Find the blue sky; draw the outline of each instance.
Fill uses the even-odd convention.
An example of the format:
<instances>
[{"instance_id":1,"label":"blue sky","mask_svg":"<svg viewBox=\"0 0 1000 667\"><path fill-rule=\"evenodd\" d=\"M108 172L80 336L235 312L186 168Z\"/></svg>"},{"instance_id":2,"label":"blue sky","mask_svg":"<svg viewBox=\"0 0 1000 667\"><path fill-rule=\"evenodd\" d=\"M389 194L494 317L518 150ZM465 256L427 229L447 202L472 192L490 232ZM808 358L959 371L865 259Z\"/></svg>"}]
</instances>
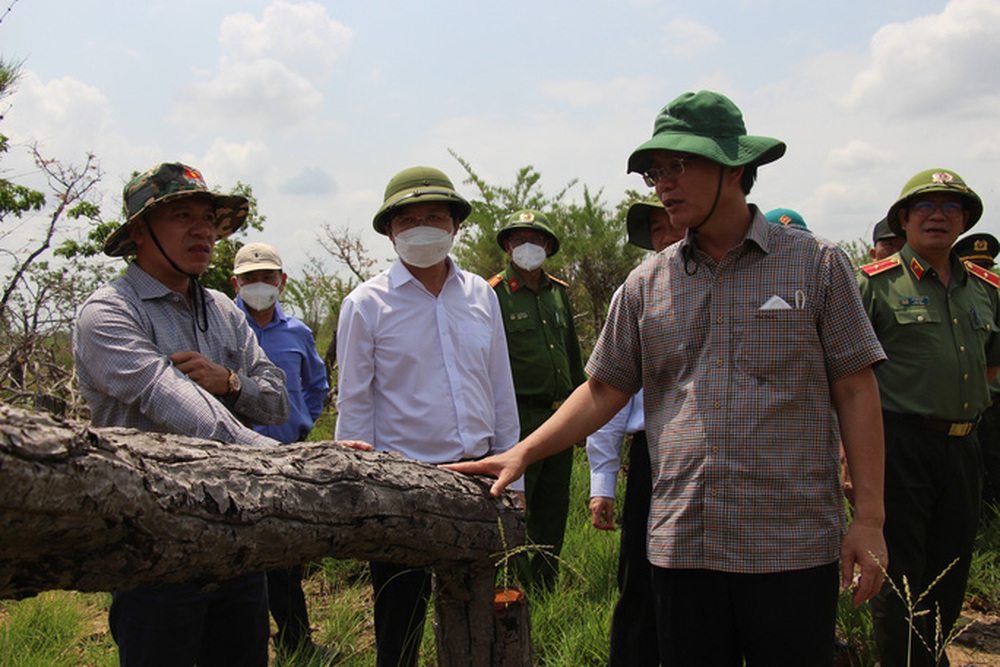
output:
<instances>
[{"instance_id":1,"label":"blue sky","mask_svg":"<svg viewBox=\"0 0 1000 667\"><path fill-rule=\"evenodd\" d=\"M277 246L293 275L310 254L323 256L315 241L320 224L361 232L377 257L391 257L390 245L371 231L371 219L393 172L422 163L442 168L471 197L450 147L493 183L510 183L519 168L530 164L541 172L543 188L553 193L578 178L571 195L582 198L583 184L616 203L628 188L641 189L641 178L625 173L626 156L649 136L657 110L682 92L707 88L728 94L743 110L749 133L779 137L789 144L785 158L762 169L751 199L765 210L780 206L797 209L816 232L835 240L865 238L912 174L929 167L948 167L960 172L985 201L986 214L976 230L998 232L1000 144L1000 0L879 0L812 3L772 0L713 2L626 0L615 2L301 2L289 0L98 0L19 0L0 24L0 56L23 61L23 77L15 94L0 104L1 129L16 144L2 163L8 178L35 179L24 146L39 140L46 155L75 163L92 150L105 170L102 204L107 212L120 210L120 188L130 172L177 159L200 168L209 182L227 189L239 180L251 184L268 221L261 239Z\"/></svg>"}]
</instances>

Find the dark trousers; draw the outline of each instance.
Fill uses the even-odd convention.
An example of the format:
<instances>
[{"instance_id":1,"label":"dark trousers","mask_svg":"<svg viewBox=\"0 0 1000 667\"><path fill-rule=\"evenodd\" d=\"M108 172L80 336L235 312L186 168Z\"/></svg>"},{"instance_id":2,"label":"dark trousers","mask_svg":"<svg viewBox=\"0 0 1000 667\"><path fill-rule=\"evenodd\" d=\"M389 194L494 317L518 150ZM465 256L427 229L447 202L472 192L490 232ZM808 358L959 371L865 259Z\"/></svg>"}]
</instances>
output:
<instances>
[{"instance_id":1,"label":"dark trousers","mask_svg":"<svg viewBox=\"0 0 1000 667\"><path fill-rule=\"evenodd\" d=\"M268 571L266 575L269 609L277 627L275 646L287 652L293 652L302 645L310 641L310 627L305 597L301 586L302 569L299 565L291 568Z\"/></svg>"},{"instance_id":2,"label":"dark trousers","mask_svg":"<svg viewBox=\"0 0 1000 667\"><path fill-rule=\"evenodd\" d=\"M982 415L976 431L982 454L984 469L983 500L985 508L1000 512L1000 396Z\"/></svg>"},{"instance_id":3,"label":"dark trousers","mask_svg":"<svg viewBox=\"0 0 1000 667\"><path fill-rule=\"evenodd\" d=\"M133 591L114 592L109 617L109 627L119 650L120 666L126 667L229 667L236 665L251 667L267 667L269 632L265 578L264 574L253 574L222 582L207 590L189 585L167 585L141 588Z\"/></svg>"},{"instance_id":4,"label":"dark trousers","mask_svg":"<svg viewBox=\"0 0 1000 667\"><path fill-rule=\"evenodd\" d=\"M653 568L653 587L662 664L667 667L698 665L720 667L832 667L839 582L839 564L835 562L815 568L768 574L738 574L704 570Z\"/></svg>"},{"instance_id":5,"label":"dark trousers","mask_svg":"<svg viewBox=\"0 0 1000 667\"><path fill-rule=\"evenodd\" d=\"M877 646L882 667L948 665L947 657L936 662L932 652L935 644L935 625L940 617L943 638L947 636L961 612L980 513L982 474L982 458L975 433L962 437L953 437L929 430L919 420L884 412L886 464L885 493L886 517L884 531L889 557L888 575L904 596L903 577L907 579L914 602L947 569L946 574L935 583L919 608L930 612L915 620L914 626L932 650L928 649L911 631L904 603L887 582L871 604Z\"/></svg>"},{"instance_id":6,"label":"dark trousers","mask_svg":"<svg viewBox=\"0 0 1000 667\"><path fill-rule=\"evenodd\" d=\"M531 585L550 592L554 588L558 573L559 562L558 558L563 544L569 506L569 487L573 464L574 448L570 448L529 465L525 473L526 529L528 543L545 547L529 552L528 578Z\"/></svg>"},{"instance_id":7,"label":"dark trousers","mask_svg":"<svg viewBox=\"0 0 1000 667\"><path fill-rule=\"evenodd\" d=\"M631 441L627 482L621 521L620 548L617 579L619 596L613 612L611 625L609 667L656 667L659 663L656 626L652 590L652 568L646 555L647 527L652 485L649 455L645 431L634 433Z\"/></svg>"},{"instance_id":8,"label":"dark trousers","mask_svg":"<svg viewBox=\"0 0 1000 667\"><path fill-rule=\"evenodd\" d=\"M376 667L414 667L417 661L431 588L431 572L427 569L382 562L370 562L370 569L374 595L374 615L377 652Z\"/></svg>"}]
</instances>

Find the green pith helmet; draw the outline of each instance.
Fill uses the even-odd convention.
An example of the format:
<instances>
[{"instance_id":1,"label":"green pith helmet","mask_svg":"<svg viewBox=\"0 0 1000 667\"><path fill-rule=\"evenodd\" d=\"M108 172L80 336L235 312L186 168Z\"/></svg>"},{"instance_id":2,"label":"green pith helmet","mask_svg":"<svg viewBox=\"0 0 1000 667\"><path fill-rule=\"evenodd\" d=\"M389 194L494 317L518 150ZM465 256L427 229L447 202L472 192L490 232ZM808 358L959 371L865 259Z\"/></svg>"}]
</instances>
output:
<instances>
[{"instance_id":1,"label":"green pith helmet","mask_svg":"<svg viewBox=\"0 0 1000 667\"><path fill-rule=\"evenodd\" d=\"M105 239L104 254L115 257L135 255L136 247L129 237L129 225L161 204L181 198L196 196L208 199L215 208L216 220L216 240L225 238L242 226L249 212L248 198L237 195L225 195L210 191L199 171L182 163L164 163L132 178L123 190L123 203L125 222Z\"/></svg>"},{"instance_id":2,"label":"green pith helmet","mask_svg":"<svg viewBox=\"0 0 1000 667\"><path fill-rule=\"evenodd\" d=\"M449 204L453 214L459 222L464 221L471 212L471 205L456 192L450 179L441 171L431 167L419 166L406 169L398 173L390 180L385 189L384 202L374 217L373 226L376 231L385 235L389 219L403 207L409 204L440 201Z\"/></svg>"},{"instance_id":3,"label":"green pith helmet","mask_svg":"<svg viewBox=\"0 0 1000 667\"><path fill-rule=\"evenodd\" d=\"M961 196L969 213L969 217L965 227L966 231L976 224L983 212L983 205L980 198L964 181L956 172L945 169L928 169L917 174L910 179L903 188L899 197L889 210L887 214L887 221L893 232L900 236L905 236L898 215L899 210L906 208L910 199L918 195L939 192L956 194Z\"/></svg>"},{"instance_id":4,"label":"green pith helmet","mask_svg":"<svg viewBox=\"0 0 1000 667\"><path fill-rule=\"evenodd\" d=\"M505 243L507 237L516 229L526 229L541 232L551 240L551 247L547 255L549 258L558 252L560 244L558 237L554 233L546 216L539 211L524 209L513 214L496 234L496 239L499 246L506 252Z\"/></svg>"},{"instance_id":5,"label":"green pith helmet","mask_svg":"<svg viewBox=\"0 0 1000 667\"><path fill-rule=\"evenodd\" d=\"M628 210L626 219L628 243L647 250L655 250L650 231L651 226L650 217L654 210L664 211L663 203L657 200L646 202L637 202L632 204Z\"/></svg>"}]
</instances>

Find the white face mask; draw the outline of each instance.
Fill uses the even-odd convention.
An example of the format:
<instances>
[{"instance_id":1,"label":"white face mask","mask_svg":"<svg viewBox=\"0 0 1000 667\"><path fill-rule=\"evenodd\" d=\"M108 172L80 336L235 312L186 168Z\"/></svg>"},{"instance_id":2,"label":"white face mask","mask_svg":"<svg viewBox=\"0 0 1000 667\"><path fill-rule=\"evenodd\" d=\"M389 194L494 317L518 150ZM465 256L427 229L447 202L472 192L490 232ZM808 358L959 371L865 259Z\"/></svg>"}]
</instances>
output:
<instances>
[{"instance_id":1,"label":"white face mask","mask_svg":"<svg viewBox=\"0 0 1000 667\"><path fill-rule=\"evenodd\" d=\"M263 311L268 309L274 305L278 299L280 291L278 286L263 282L257 282L241 286L239 291L239 295L245 304L252 309L256 311Z\"/></svg>"},{"instance_id":2,"label":"white face mask","mask_svg":"<svg viewBox=\"0 0 1000 667\"><path fill-rule=\"evenodd\" d=\"M418 226L394 235L393 240L397 254L406 264L419 268L427 268L435 265L445 260L452 246L454 238L454 232L431 226Z\"/></svg>"},{"instance_id":3,"label":"white face mask","mask_svg":"<svg viewBox=\"0 0 1000 667\"><path fill-rule=\"evenodd\" d=\"M547 252L545 248L533 243L523 243L512 250L512 259L515 264L526 271L533 271L541 267L547 256Z\"/></svg>"}]
</instances>

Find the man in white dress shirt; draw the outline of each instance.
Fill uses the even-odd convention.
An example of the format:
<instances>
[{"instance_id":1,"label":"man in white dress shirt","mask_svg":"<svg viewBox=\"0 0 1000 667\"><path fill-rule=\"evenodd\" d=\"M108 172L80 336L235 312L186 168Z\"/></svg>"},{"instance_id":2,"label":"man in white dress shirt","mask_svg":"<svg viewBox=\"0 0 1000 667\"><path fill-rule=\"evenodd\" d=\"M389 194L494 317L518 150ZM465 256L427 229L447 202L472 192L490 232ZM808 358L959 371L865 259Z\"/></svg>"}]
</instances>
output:
<instances>
[{"instance_id":1,"label":"man in white dress shirt","mask_svg":"<svg viewBox=\"0 0 1000 667\"><path fill-rule=\"evenodd\" d=\"M483 278L459 269L448 255L460 223L470 215L471 205L457 193L447 175L431 167L413 167L396 174L387 185L383 204L372 221L376 231L389 237L399 258L390 269L358 286L342 303L338 325L337 354L339 366L336 437L370 442L375 449L434 464L476 459L511 448L519 438L518 412L498 298ZM371 574L375 597L375 625L378 667L409 667L416 664L430 589L430 572L397 564L371 562Z\"/></svg>"}]
</instances>

